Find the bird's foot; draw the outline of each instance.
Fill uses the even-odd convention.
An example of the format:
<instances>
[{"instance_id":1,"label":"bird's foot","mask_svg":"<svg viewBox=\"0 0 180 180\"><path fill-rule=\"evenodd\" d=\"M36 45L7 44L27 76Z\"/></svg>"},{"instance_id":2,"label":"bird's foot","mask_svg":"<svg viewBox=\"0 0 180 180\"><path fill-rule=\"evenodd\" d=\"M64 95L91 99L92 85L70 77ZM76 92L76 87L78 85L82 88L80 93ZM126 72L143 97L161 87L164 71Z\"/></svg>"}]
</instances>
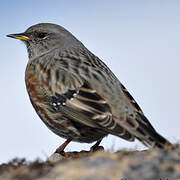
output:
<instances>
[{"instance_id":1,"label":"bird's foot","mask_svg":"<svg viewBox=\"0 0 180 180\"><path fill-rule=\"evenodd\" d=\"M104 147L102 146L92 146L90 149L91 152L102 151L104 151Z\"/></svg>"},{"instance_id":2,"label":"bird's foot","mask_svg":"<svg viewBox=\"0 0 180 180\"><path fill-rule=\"evenodd\" d=\"M103 146L99 146L100 142L101 144L102 139L98 140L90 149L90 152L103 151L104 151L104 147Z\"/></svg>"},{"instance_id":3,"label":"bird's foot","mask_svg":"<svg viewBox=\"0 0 180 180\"><path fill-rule=\"evenodd\" d=\"M61 156L65 156L66 152L65 151L58 148L59 149L55 149L57 150L53 153L57 153L61 155Z\"/></svg>"}]
</instances>

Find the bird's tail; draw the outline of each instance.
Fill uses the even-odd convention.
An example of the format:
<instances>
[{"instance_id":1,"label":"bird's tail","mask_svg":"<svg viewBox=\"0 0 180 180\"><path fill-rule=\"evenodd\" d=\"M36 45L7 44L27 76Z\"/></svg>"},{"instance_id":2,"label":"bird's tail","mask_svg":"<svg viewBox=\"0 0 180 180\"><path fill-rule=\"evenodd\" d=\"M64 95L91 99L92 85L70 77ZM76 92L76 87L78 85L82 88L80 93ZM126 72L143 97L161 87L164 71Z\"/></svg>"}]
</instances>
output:
<instances>
[{"instance_id":1,"label":"bird's tail","mask_svg":"<svg viewBox=\"0 0 180 180\"><path fill-rule=\"evenodd\" d=\"M158 133L156 131L152 126L148 120L144 115L140 113L139 115L138 113L138 115L141 120L138 120L138 117L137 119L139 127L138 128L139 132L144 133L144 135L142 136L136 136L136 138L142 142L144 144L149 147L149 146L151 147L165 149L171 149L175 146L172 144L166 139ZM144 120L144 124L143 122Z\"/></svg>"},{"instance_id":2,"label":"bird's tail","mask_svg":"<svg viewBox=\"0 0 180 180\"><path fill-rule=\"evenodd\" d=\"M152 132L154 133L148 136L150 137L146 138L140 138L136 136L136 138L140 141L146 146L155 148L166 149L171 149L175 146L172 144L166 139L162 136L156 132Z\"/></svg>"}]
</instances>

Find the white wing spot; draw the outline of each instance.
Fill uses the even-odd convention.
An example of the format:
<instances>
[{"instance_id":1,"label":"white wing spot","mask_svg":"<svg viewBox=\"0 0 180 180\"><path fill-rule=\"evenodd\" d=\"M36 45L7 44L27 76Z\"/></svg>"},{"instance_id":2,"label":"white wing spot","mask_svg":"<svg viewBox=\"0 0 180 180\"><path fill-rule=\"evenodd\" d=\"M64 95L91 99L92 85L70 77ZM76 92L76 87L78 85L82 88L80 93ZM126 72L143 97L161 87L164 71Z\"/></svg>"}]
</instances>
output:
<instances>
[{"instance_id":1,"label":"white wing spot","mask_svg":"<svg viewBox=\"0 0 180 180\"><path fill-rule=\"evenodd\" d=\"M57 105L56 103L52 103L52 104L55 108Z\"/></svg>"}]
</instances>

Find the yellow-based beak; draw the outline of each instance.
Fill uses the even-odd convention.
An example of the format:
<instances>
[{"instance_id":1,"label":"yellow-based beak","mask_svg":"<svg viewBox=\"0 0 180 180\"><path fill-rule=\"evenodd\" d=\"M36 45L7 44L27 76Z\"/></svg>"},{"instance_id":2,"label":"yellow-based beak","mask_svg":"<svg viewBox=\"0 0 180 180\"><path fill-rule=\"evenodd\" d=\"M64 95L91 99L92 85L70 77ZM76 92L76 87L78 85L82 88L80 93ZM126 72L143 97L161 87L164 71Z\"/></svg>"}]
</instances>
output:
<instances>
[{"instance_id":1,"label":"yellow-based beak","mask_svg":"<svg viewBox=\"0 0 180 180\"><path fill-rule=\"evenodd\" d=\"M27 41L31 39L23 33L18 33L20 34L10 34L6 36L9 37L22 40L25 41Z\"/></svg>"}]
</instances>

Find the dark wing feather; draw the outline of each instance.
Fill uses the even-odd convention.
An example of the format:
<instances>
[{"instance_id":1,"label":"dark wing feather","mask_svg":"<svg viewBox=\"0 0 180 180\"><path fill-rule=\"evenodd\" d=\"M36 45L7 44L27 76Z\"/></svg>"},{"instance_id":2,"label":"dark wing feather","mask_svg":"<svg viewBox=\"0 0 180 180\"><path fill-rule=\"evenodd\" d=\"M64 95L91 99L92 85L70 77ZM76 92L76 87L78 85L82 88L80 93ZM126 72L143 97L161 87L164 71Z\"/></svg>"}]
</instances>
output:
<instances>
[{"instance_id":1,"label":"dark wing feather","mask_svg":"<svg viewBox=\"0 0 180 180\"><path fill-rule=\"evenodd\" d=\"M121 84L121 88L124 94L131 104L136 110L136 111L141 113L142 115L143 113L143 112L140 107L135 100L128 91L122 83Z\"/></svg>"},{"instance_id":2,"label":"dark wing feather","mask_svg":"<svg viewBox=\"0 0 180 180\"><path fill-rule=\"evenodd\" d=\"M50 100L52 108L56 114L61 114L66 117L78 123L94 128L98 128L105 132L113 134L121 137L127 140L132 141L134 140L134 136L129 133L125 128L121 127L121 125L115 121L111 111L111 108L106 99L93 88L88 81L88 78L85 79L79 74L77 66L82 65L82 59L74 59L73 64L69 57L68 59L64 57L60 57L46 63L40 64L35 71L39 74L41 81L46 96L47 91L47 96L51 95ZM67 66L65 66L65 61L69 61ZM103 76L104 74L102 72L98 72ZM43 62L47 60L43 59Z\"/></svg>"},{"instance_id":3,"label":"dark wing feather","mask_svg":"<svg viewBox=\"0 0 180 180\"><path fill-rule=\"evenodd\" d=\"M68 90L63 94L60 95L56 93L56 98L57 98L56 102L62 99L66 99L64 103L64 101L60 103L58 103L62 105L57 108L56 106L55 109L71 119L73 119L75 123L76 122L92 127L102 129L106 132L113 133L111 134L117 135L127 140L132 141L134 140L134 137L126 130L114 121L110 106L109 105L103 97L102 97L93 89L90 86L87 82L83 82L85 83L80 87L75 90Z\"/></svg>"}]
</instances>

